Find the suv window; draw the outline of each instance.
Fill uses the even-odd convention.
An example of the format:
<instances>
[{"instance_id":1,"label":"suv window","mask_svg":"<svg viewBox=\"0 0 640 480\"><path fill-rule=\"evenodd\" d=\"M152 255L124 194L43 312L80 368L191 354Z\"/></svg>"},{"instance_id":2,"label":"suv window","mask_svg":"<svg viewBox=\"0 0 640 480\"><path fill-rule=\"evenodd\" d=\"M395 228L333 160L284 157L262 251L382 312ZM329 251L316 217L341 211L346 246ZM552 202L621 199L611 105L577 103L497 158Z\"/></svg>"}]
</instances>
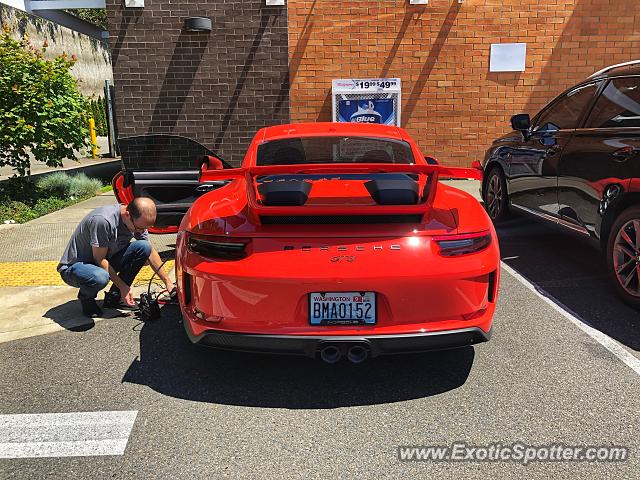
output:
<instances>
[{"instance_id":1,"label":"suv window","mask_svg":"<svg viewBox=\"0 0 640 480\"><path fill-rule=\"evenodd\" d=\"M629 77L627 78L619 78L611 80L607 85L597 101L591 114L586 126L590 128L635 127L640 127L640 77Z\"/></svg>"},{"instance_id":2,"label":"suv window","mask_svg":"<svg viewBox=\"0 0 640 480\"><path fill-rule=\"evenodd\" d=\"M537 120L533 131L554 131L564 129L574 129L578 127L578 123L584 110L594 96L597 89L598 83L591 84L582 86L570 91L545 110L542 111Z\"/></svg>"}]
</instances>

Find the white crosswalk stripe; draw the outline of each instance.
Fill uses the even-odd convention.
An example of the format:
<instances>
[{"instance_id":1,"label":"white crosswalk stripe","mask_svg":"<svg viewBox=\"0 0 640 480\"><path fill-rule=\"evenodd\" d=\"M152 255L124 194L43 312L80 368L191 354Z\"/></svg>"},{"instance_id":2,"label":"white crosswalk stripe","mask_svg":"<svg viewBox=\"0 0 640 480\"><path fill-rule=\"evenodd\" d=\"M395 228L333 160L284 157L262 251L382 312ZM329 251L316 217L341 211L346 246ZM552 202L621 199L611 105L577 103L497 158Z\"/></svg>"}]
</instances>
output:
<instances>
[{"instance_id":1,"label":"white crosswalk stripe","mask_svg":"<svg viewBox=\"0 0 640 480\"><path fill-rule=\"evenodd\" d=\"M138 411L111 411L109 412L86 412L0 415L0 458L58 457L75 456L123 455Z\"/></svg>"}]
</instances>

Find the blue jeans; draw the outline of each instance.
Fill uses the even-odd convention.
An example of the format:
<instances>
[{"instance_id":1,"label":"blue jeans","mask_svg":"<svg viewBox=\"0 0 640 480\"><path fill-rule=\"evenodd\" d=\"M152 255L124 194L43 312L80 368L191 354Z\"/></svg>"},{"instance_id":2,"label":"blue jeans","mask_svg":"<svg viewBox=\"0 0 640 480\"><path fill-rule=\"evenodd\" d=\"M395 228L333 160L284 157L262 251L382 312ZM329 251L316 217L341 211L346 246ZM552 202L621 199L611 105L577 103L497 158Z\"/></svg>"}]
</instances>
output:
<instances>
[{"instance_id":1,"label":"blue jeans","mask_svg":"<svg viewBox=\"0 0 640 480\"><path fill-rule=\"evenodd\" d=\"M95 264L89 263L77 262L60 271L61 277L66 284L80 289L78 299L91 299L96 297L98 292L106 287L110 279L108 272ZM130 286L142 267L150 256L152 248L150 242L145 240L137 240L130 243L126 248L107 258L109 263L123 281Z\"/></svg>"}]
</instances>

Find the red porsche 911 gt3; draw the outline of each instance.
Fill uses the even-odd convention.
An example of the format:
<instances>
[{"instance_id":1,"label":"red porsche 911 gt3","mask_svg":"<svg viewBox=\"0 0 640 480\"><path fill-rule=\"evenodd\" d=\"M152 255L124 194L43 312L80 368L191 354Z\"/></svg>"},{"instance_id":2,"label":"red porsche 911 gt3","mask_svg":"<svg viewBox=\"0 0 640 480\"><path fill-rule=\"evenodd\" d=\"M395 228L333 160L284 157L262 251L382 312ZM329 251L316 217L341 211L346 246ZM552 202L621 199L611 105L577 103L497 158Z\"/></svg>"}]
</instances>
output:
<instances>
[{"instance_id":1,"label":"red porsche 911 gt3","mask_svg":"<svg viewBox=\"0 0 640 480\"><path fill-rule=\"evenodd\" d=\"M343 356L356 364L377 355L455 348L489 340L499 284L499 250L495 229L481 205L471 196L442 182L438 178L477 178L478 170L443 167L432 157L425 157L403 129L388 126L348 123L286 124L262 129L254 137L241 168L223 168L223 163L213 156L206 156L195 189L202 193L185 213L179 228L176 249L176 276L179 301L187 334L193 343L227 349L318 356L327 363L337 362ZM121 178L118 197L145 193L145 187L124 192ZM139 174L128 183L145 185L145 175Z\"/></svg>"}]
</instances>

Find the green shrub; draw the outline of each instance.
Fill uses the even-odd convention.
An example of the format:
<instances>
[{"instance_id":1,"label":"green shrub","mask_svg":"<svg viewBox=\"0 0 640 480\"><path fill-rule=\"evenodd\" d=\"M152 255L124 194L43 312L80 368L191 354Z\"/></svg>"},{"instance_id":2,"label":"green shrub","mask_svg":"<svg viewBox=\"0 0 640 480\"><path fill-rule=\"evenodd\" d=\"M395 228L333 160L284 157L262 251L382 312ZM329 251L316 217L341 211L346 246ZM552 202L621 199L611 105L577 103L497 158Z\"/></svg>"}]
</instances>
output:
<instances>
[{"instance_id":1,"label":"green shrub","mask_svg":"<svg viewBox=\"0 0 640 480\"><path fill-rule=\"evenodd\" d=\"M88 177L83 173L71 176L64 172L57 172L39 179L36 185L38 191L42 193L41 197L54 197L61 198L80 199L94 195L98 193L102 187L102 183L100 180Z\"/></svg>"},{"instance_id":2,"label":"green shrub","mask_svg":"<svg viewBox=\"0 0 640 480\"><path fill-rule=\"evenodd\" d=\"M87 177L85 174L81 173L71 177L68 194L70 198L79 199L96 195L102 187L102 182L97 179Z\"/></svg>"},{"instance_id":3,"label":"green shrub","mask_svg":"<svg viewBox=\"0 0 640 480\"><path fill-rule=\"evenodd\" d=\"M30 206L22 202L14 201L4 204L0 204L0 222L7 220L12 220L18 223L24 223L75 203L74 201L66 200L61 198L52 197L37 200L34 206Z\"/></svg>"},{"instance_id":4,"label":"green shrub","mask_svg":"<svg viewBox=\"0 0 640 480\"><path fill-rule=\"evenodd\" d=\"M103 29L103 30L107 30L107 20L106 9L104 8L102 9L72 9L66 10L71 14L81 19L99 27Z\"/></svg>"},{"instance_id":5,"label":"green shrub","mask_svg":"<svg viewBox=\"0 0 640 480\"><path fill-rule=\"evenodd\" d=\"M56 172L38 179L36 185L37 189L45 196L53 196L61 198L69 197L70 193L70 189L72 182L72 178L66 172Z\"/></svg>"},{"instance_id":6,"label":"green shrub","mask_svg":"<svg viewBox=\"0 0 640 480\"><path fill-rule=\"evenodd\" d=\"M61 209L74 203L64 199L53 197L45 198L39 199L31 210L31 215L33 215L31 219L36 218Z\"/></svg>"},{"instance_id":7,"label":"green shrub","mask_svg":"<svg viewBox=\"0 0 640 480\"><path fill-rule=\"evenodd\" d=\"M32 219L31 213L31 208L23 202L13 201L5 203L0 203L0 222L3 222L7 220L12 220L18 223L23 223Z\"/></svg>"},{"instance_id":8,"label":"green shrub","mask_svg":"<svg viewBox=\"0 0 640 480\"><path fill-rule=\"evenodd\" d=\"M36 199L40 195L34 182L28 180L28 178L22 177L14 177L0 182L0 203L6 203L13 200L16 201L27 201L31 199Z\"/></svg>"},{"instance_id":9,"label":"green shrub","mask_svg":"<svg viewBox=\"0 0 640 480\"><path fill-rule=\"evenodd\" d=\"M94 118L95 124L96 134L99 136L107 136L107 124L105 108L105 102L104 98L100 97L96 99L88 99L88 109L87 114L89 118Z\"/></svg>"},{"instance_id":10,"label":"green shrub","mask_svg":"<svg viewBox=\"0 0 640 480\"><path fill-rule=\"evenodd\" d=\"M76 60L75 56L61 55L52 60L45 59L46 42L40 49L31 44L26 36L19 40L13 38L8 27L3 27L0 38L0 166L10 165L21 177L30 174L30 155L52 167L60 166L64 158L75 158L75 151L85 151L89 146L87 108L86 101L78 90L77 82L69 72Z\"/></svg>"},{"instance_id":11,"label":"green shrub","mask_svg":"<svg viewBox=\"0 0 640 480\"><path fill-rule=\"evenodd\" d=\"M23 223L60 209L97 194L101 189L102 185L99 180L90 178L83 174L71 176L64 172L58 172L41 178L36 183L25 177L13 178L0 182L0 224L7 220L12 220L18 223Z\"/></svg>"}]
</instances>

